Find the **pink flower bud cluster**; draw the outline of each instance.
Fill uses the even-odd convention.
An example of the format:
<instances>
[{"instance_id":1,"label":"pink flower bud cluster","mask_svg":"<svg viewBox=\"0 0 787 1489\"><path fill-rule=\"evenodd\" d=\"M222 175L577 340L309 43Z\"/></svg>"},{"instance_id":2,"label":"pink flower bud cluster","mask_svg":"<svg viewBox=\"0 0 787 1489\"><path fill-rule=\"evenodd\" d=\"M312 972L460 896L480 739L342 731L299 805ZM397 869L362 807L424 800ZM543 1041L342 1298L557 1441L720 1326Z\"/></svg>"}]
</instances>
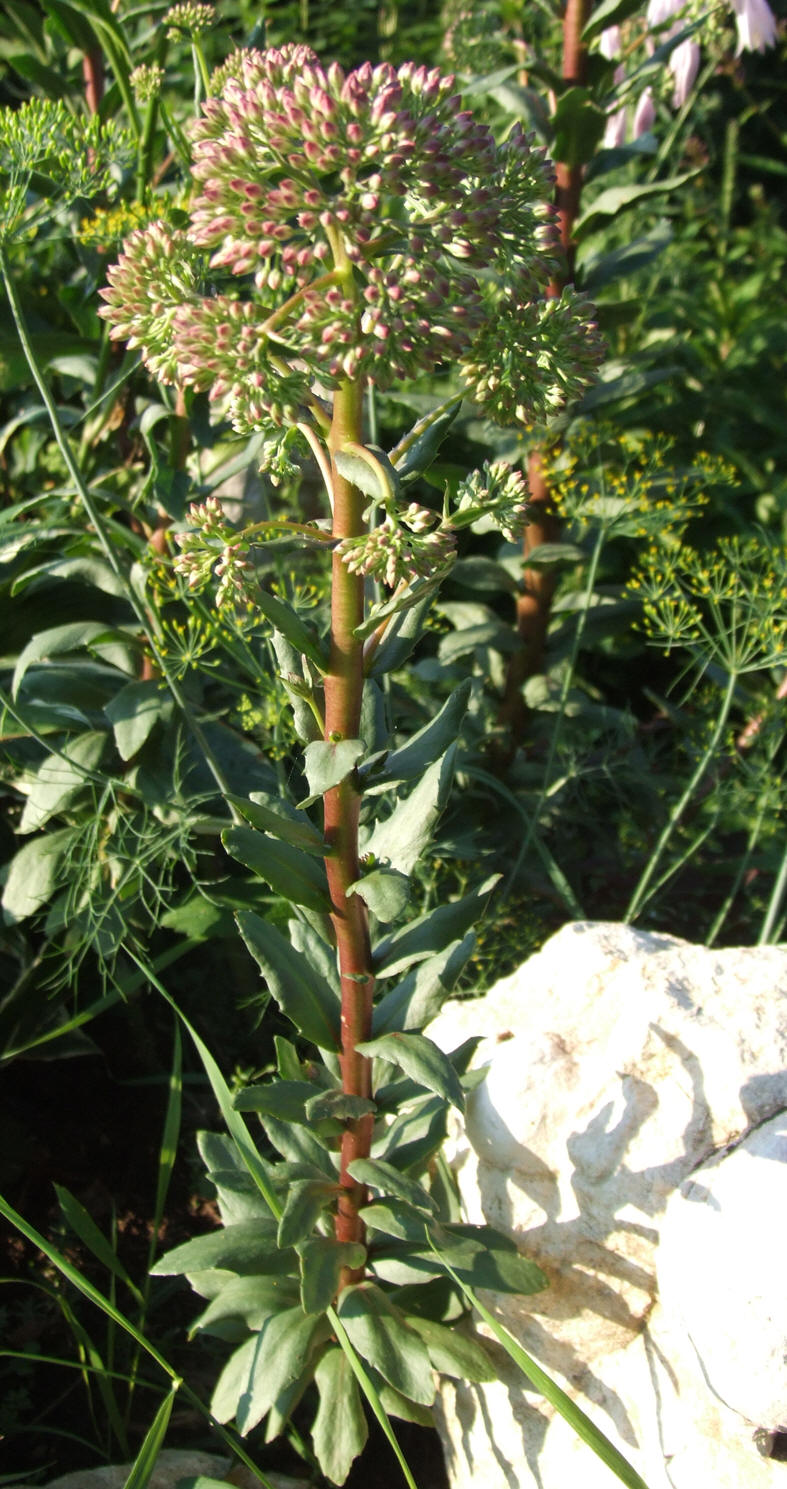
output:
<instances>
[{"instance_id":1,"label":"pink flower bud cluster","mask_svg":"<svg viewBox=\"0 0 787 1489\"><path fill-rule=\"evenodd\" d=\"M548 390L536 378L544 316L536 304L557 267L558 237L551 197L554 177L543 150L516 126L502 145L462 105L451 78L412 64L363 66L346 75L336 63L324 69L309 48L288 45L279 51L237 53L219 72L220 95L207 100L193 130L195 188L186 229L179 234L158 223L130 238L103 294L112 336L140 346L146 363L159 377L211 390L241 433L304 418L309 401L348 379L370 376L380 388L451 362L464 367L474 395L494 418L529 417L552 406L558 386L569 390L591 374L596 359L593 328L579 327L573 339L547 330ZM481 375L491 345L498 362L512 323L517 329L504 377ZM563 320L592 313L584 302L561 302ZM571 366L553 369L564 344L570 345Z\"/></svg>"},{"instance_id":2,"label":"pink flower bud cluster","mask_svg":"<svg viewBox=\"0 0 787 1489\"><path fill-rule=\"evenodd\" d=\"M455 540L452 534L443 528L422 535L406 532L389 514L381 524L368 533L358 537L343 539L337 546L337 550L347 568L352 572L376 578L393 590L399 583L410 583L420 578L431 577L450 563L455 555Z\"/></svg>"},{"instance_id":3,"label":"pink flower bud cluster","mask_svg":"<svg viewBox=\"0 0 787 1489\"><path fill-rule=\"evenodd\" d=\"M189 510L189 517L195 531L177 534L175 540L182 551L175 557L173 565L176 571L186 578L189 588L195 590L205 587L215 574L220 579L216 594L216 603L219 608L228 601L243 602L250 596L253 567L247 558L249 543L226 522L221 502L215 497L210 497L202 504L193 504Z\"/></svg>"}]
</instances>

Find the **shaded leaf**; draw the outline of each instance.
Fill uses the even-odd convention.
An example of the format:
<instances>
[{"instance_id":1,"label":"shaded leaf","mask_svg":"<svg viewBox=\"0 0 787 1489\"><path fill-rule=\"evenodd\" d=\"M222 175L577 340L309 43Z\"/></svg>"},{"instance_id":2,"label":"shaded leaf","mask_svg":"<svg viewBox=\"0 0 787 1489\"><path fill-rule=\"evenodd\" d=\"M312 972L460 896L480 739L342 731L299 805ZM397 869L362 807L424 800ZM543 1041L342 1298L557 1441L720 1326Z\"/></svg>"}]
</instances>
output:
<instances>
[{"instance_id":1,"label":"shaded leaf","mask_svg":"<svg viewBox=\"0 0 787 1489\"><path fill-rule=\"evenodd\" d=\"M462 937L481 916L485 907L485 901L499 880L500 875L494 875L483 882L476 890L456 901L442 905L411 922L402 929L393 933L379 942L374 949L373 960L378 976L390 977L410 965L444 949L458 937Z\"/></svg>"},{"instance_id":2,"label":"shaded leaf","mask_svg":"<svg viewBox=\"0 0 787 1489\"><path fill-rule=\"evenodd\" d=\"M427 769L407 798L397 803L391 815L377 823L363 843L361 850L364 855L371 855L385 866L389 865L406 875L410 874L421 854L431 841L436 823L443 810L451 786L456 748L455 743Z\"/></svg>"},{"instance_id":3,"label":"shaded leaf","mask_svg":"<svg viewBox=\"0 0 787 1489\"><path fill-rule=\"evenodd\" d=\"M11 921L20 921L33 914L47 902L58 885L62 860L73 838L73 829L65 828L41 836L24 845L11 859L2 898L2 907Z\"/></svg>"},{"instance_id":4,"label":"shaded leaf","mask_svg":"<svg viewBox=\"0 0 787 1489\"><path fill-rule=\"evenodd\" d=\"M333 990L312 967L306 957L294 948L279 931L265 922L252 911L238 911L236 918L239 929L249 951L258 963L273 996L283 1011L306 1038L323 1049L337 1051L340 1047L340 1006Z\"/></svg>"},{"instance_id":5,"label":"shaded leaf","mask_svg":"<svg viewBox=\"0 0 787 1489\"><path fill-rule=\"evenodd\" d=\"M364 740L356 739L344 739L337 741L313 741L304 748L304 766L312 798L317 798L343 781L353 770L363 755L365 748Z\"/></svg>"},{"instance_id":6,"label":"shaded leaf","mask_svg":"<svg viewBox=\"0 0 787 1489\"><path fill-rule=\"evenodd\" d=\"M347 886L346 894L357 894L364 902L369 910L380 921L387 924L399 918L404 912L410 900L410 878L396 869L371 869L360 878Z\"/></svg>"},{"instance_id":7,"label":"shaded leaf","mask_svg":"<svg viewBox=\"0 0 787 1489\"><path fill-rule=\"evenodd\" d=\"M306 1117L308 1121L315 1122L327 1119L340 1122L355 1121L364 1116L376 1112L375 1103L362 1097L346 1093L338 1089L326 1091L318 1095L312 1095L306 1106Z\"/></svg>"},{"instance_id":8,"label":"shaded leaf","mask_svg":"<svg viewBox=\"0 0 787 1489\"><path fill-rule=\"evenodd\" d=\"M400 482L404 486L418 479L430 466L460 410L462 400L456 399L449 408L438 407L419 420L390 453L390 459L397 472Z\"/></svg>"},{"instance_id":9,"label":"shaded leaf","mask_svg":"<svg viewBox=\"0 0 787 1489\"><path fill-rule=\"evenodd\" d=\"M293 1246L310 1236L323 1210L335 1201L339 1192L338 1184L320 1180L299 1180L290 1185L278 1229L277 1244L281 1247Z\"/></svg>"},{"instance_id":10,"label":"shaded leaf","mask_svg":"<svg viewBox=\"0 0 787 1489\"><path fill-rule=\"evenodd\" d=\"M436 1209L435 1202L420 1184L404 1175L393 1165L382 1160L356 1159L348 1166L351 1177L371 1188L378 1189L383 1196L393 1195L405 1201L417 1209L424 1210L428 1213L434 1213Z\"/></svg>"},{"instance_id":11,"label":"shaded leaf","mask_svg":"<svg viewBox=\"0 0 787 1489\"><path fill-rule=\"evenodd\" d=\"M457 1328L448 1328L438 1322L416 1315L407 1315L407 1322L421 1337L426 1345L432 1364L437 1371L457 1379L481 1383L497 1379L497 1370L479 1342Z\"/></svg>"},{"instance_id":12,"label":"shaded leaf","mask_svg":"<svg viewBox=\"0 0 787 1489\"><path fill-rule=\"evenodd\" d=\"M222 1228L183 1243L157 1260L150 1270L152 1275L160 1276L179 1275L209 1269L218 1268L245 1275L258 1271L264 1274L268 1269L264 1264L265 1260L276 1247L276 1220L260 1217Z\"/></svg>"},{"instance_id":13,"label":"shaded leaf","mask_svg":"<svg viewBox=\"0 0 787 1489\"><path fill-rule=\"evenodd\" d=\"M234 1108L239 1111L255 1111L263 1115L272 1115L284 1122L307 1123L306 1104L314 1095L314 1087L310 1082L299 1080L275 1080L265 1084L255 1084L239 1090L234 1099Z\"/></svg>"},{"instance_id":14,"label":"shaded leaf","mask_svg":"<svg viewBox=\"0 0 787 1489\"><path fill-rule=\"evenodd\" d=\"M26 672L31 665L37 662L87 649L96 652L100 657L123 672L133 672L135 667L136 648L124 632L103 622L85 621L44 629L31 638L18 657L13 676L12 694L15 698Z\"/></svg>"},{"instance_id":15,"label":"shaded leaf","mask_svg":"<svg viewBox=\"0 0 787 1489\"><path fill-rule=\"evenodd\" d=\"M235 826L225 829L222 835L222 843L228 852L265 881L273 891L292 902L320 912L330 910L331 904L324 867L298 848L251 827Z\"/></svg>"},{"instance_id":16,"label":"shaded leaf","mask_svg":"<svg viewBox=\"0 0 787 1489\"><path fill-rule=\"evenodd\" d=\"M299 1247L301 1263L301 1301L304 1311L309 1314L321 1313L331 1306L337 1294L344 1268L361 1268L366 1260L366 1250L364 1246L354 1243L340 1243L329 1237L312 1236Z\"/></svg>"},{"instance_id":17,"label":"shaded leaf","mask_svg":"<svg viewBox=\"0 0 787 1489\"><path fill-rule=\"evenodd\" d=\"M403 745L389 754L381 771L360 772L366 790L422 775L425 769L440 759L456 740L466 711L472 685L469 678L455 690L434 718L416 733Z\"/></svg>"},{"instance_id":18,"label":"shaded leaf","mask_svg":"<svg viewBox=\"0 0 787 1489\"><path fill-rule=\"evenodd\" d=\"M293 808L279 798L260 792L252 792L249 798L234 796L228 798L253 828L269 834L305 851L323 858L329 850L320 833L303 813Z\"/></svg>"},{"instance_id":19,"label":"shaded leaf","mask_svg":"<svg viewBox=\"0 0 787 1489\"><path fill-rule=\"evenodd\" d=\"M225 1283L206 1309L191 1326L190 1335L201 1332L227 1339L244 1338L247 1331L259 1331L267 1318L272 1314L294 1306L298 1300L298 1286L290 1276L235 1276Z\"/></svg>"},{"instance_id":20,"label":"shaded leaf","mask_svg":"<svg viewBox=\"0 0 787 1489\"><path fill-rule=\"evenodd\" d=\"M421 1168L443 1143L446 1135L446 1106L442 1097L430 1097L412 1109L399 1114L372 1147L373 1157L389 1161L398 1169L405 1171L411 1168Z\"/></svg>"},{"instance_id":21,"label":"shaded leaf","mask_svg":"<svg viewBox=\"0 0 787 1489\"><path fill-rule=\"evenodd\" d=\"M421 962L399 983L376 1004L373 1012L372 1031L374 1038L386 1032L423 1028L437 1015L473 952L476 942L475 932L470 931L462 940L452 942L441 951Z\"/></svg>"},{"instance_id":22,"label":"shaded leaf","mask_svg":"<svg viewBox=\"0 0 787 1489\"><path fill-rule=\"evenodd\" d=\"M63 746L61 753L49 755L41 763L29 788L26 802L18 828L19 833L33 832L44 826L51 817L71 806L90 783L90 773L97 769L107 744L107 735L102 731L89 731L78 736Z\"/></svg>"}]
</instances>

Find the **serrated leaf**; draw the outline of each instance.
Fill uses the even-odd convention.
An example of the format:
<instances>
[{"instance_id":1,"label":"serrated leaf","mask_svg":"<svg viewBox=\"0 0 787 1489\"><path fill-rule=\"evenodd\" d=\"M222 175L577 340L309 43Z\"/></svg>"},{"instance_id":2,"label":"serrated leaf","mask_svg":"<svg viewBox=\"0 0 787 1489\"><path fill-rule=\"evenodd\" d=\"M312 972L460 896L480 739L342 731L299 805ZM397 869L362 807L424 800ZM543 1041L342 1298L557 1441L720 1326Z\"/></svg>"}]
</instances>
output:
<instances>
[{"instance_id":1,"label":"serrated leaf","mask_svg":"<svg viewBox=\"0 0 787 1489\"><path fill-rule=\"evenodd\" d=\"M22 834L39 830L55 815L71 806L79 797L89 783L89 773L97 770L107 744L107 735L102 731L88 731L65 744L59 754L46 757L38 769L30 786L18 830Z\"/></svg>"},{"instance_id":2,"label":"serrated leaf","mask_svg":"<svg viewBox=\"0 0 787 1489\"><path fill-rule=\"evenodd\" d=\"M368 1429L357 1383L350 1364L342 1350L335 1348L328 1350L316 1366L315 1379L319 1392L319 1405L312 1429L313 1447L323 1474L334 1483L340 1486L344 1484L352 1464L362 1451L368 1438Z\"/></svg>"},{"instance_id":3,"label":"serrated leaf","mask_svg":"<svg viewBox=\"0 0 787 1489\"><path fill-rule=\"evenodd\" d=\"M253 1276L233 1276L211 1301L208 1307L191 1326L190 1335L205 1333L226 1339L242 1339L248 1331L259 1332L268 1316L294 1306L298 1301L297 1285L292 1278L284 1276Z\"/></svg>"},{"instance_id":4,"label":"serrated leaf","mask_svg":"<svg viewBox=\"0 0 787 1489\"><path fill-rule=\"evenodd\" d=\"M442 951L458 937L463 936L482 916L487 898L500 879L500 875L494 875L483 882L476 890L456 901L442 905L413 921L409 925L381 940L374 949L373 960L378 976L390 977L417 961Z\"/></svg>"},{"instance_id":5,"label":"serrated leaf","mask_svg":"<svg viewBox=\"0 0 787 1489\"><path fill-rule=\"evenodd\" d=\"M265 922L252 911L238 911L236 918L238 926L247 948L258 963L272 994L282 1010L306 1038L323 1049L335 1051L340 1050L340 1006L334 991L312 967L306 957L292 946L279 931Z\"/></svg>"},{"instance_id":6,"label":"serrated leaf","mask_svg":"<svg viewBox=\"0 0 787 1489\"><path fill-rule=\"evenodd\" d=\"M424 1035L408 1032L392 1031L369 1041L358 1043L355 1048L361 1053L393 1063L418 1084L439 1095L463 1112L464 1108L464 1095L457 1075L444 1052Z\"/></svg>"},{"instance_id":7,"label":"serrated leaf","mask_svg":"<svg viewBox=\"0 0 787 1489\"><path fill-rule=\"evenodd\" d=\"M366 1186L379 1190L382 1195L398 1197L414 1207L432 1214L437 1210L434 1200L418 1182L405 1176L393 1165L382 1160L356 1159L347 1166L350 1176Z\"/></svg>"},{"instance_id":8,"label":"serrated leaf","mask_svg":"<svg viewBox=\"0 0 787 1489\"><path fill-rule=\"evenodd\" d=\"M475 933L471 931L462 940L452 942L442 951L421 962L399 983L376 1004L373 1011L372 1032L374 1037L391 1031L422 1030L438 1014L445 1000L450 994L473 951L476 943Z\"/></svg>"},{"instance_id":9,"label":"serrated leaf","mask_svg":"<svg viewBox=\"0 0 787 1489\"><path fill-rule=\"evenodd\" d=\"M222 843L227 851L266 882L275 893L292 902L320 912L330 911L331 904L324 867L298 848L251 827L235 826L223 830Z\"/></svg>"},{"instance_id":10,"label":"serrated leaf","mask_svg":"<svg viewBox=\"0 0 787 1489\"><path fill-rule=\"evenodd\" d=\"M286 803L277 798L261 792L252 792L248 799L232 795L227 796L251 826L316 856L324 857L329 850L320 833L302 811L288 808Z\"/></svg>"},{"instance_id":11,"label":"serrated leaf","mask_svg":"<svg viewBox=\"0 0 787 1489\"><path fill-rule=\"evenodd\" d=\"M360 772L365 786L375 788L383 783L388 784L421 776L426 768L437 762L457 739L467 707L472 685L469 678L457 688L435 716L403 745L389 754L381 771Z\"/></svg>"},{"instance_id":12,"label":"serrated leaf","mask_svg":"<svg viewBox=\"0 0 787 1489\"><path fill-rule=\"evenodd\" d=\"M445 805L452 781L456 747L454 743L447 751L426 770L417 785L403 801L398 802L390 816L377 823L363 843L361 850L364 855L371 855L383 865L392 867L407 875L411 873L419 857L431 841L436 823Z\"/></svg>"},{"instance_id":13,"label":"serrated leaf","mask_svg":"<svg viewBox=\"0 0 787 1489\"><path fill-rule=\"evenodd\" d=\"M62 859L73 839L73 829L65 828L41 836L26 844L11 859L2 897L2 906L11 921L20 921L32 915L48 901L58 884Z\"/></svg>"},{"instance_id":14,"label":"serrated leaf","mask_svg":"<svg viewBox=\"0 0 787 1489\"><path fill-rule=\"evenodd\" d=\"M265 1260L276 1247L276 1220L260 1217L222 1228L183 1243L157 1260L150 1270L152 1275L161 1276L179 1275L210 1269L221 1269L244 1275L268 1272Z\"/></svg>"},{"instance_id":15,"label":"serrated leaf","mask_svg":"<svg viewBox=\"0 0 787 1489\"><path fill-rule=\"evenodd\" d=\"M427 1348L432 1364L437 1371L453 1378L481 1383L497 1379L497 1370L479 1342L456 1328L450 1328L421 1316L407 1314L407 1322L422 1338Z\"/></svg>"},{"instance_id":16,"label":"serrated leaf","mask_svg":"<svg viewBox=\"0 0 787 1489\"><path fill-rule=\"evenodd\" d=\"M337 1199L339 1191L338 1184L320 1180L300 1180L290 1185L278 1229L277 1244L281 1247L294 1246L310 1236L323 1210Z\"/></svg>"},{"instance_id":17,"label":"serrated leaf","mask_svg":"<svg viewBox=\"0 0 787 1489\"><path fill-rule=\"evenodd\" d=\"M357 894L364 902L371 913L380 921L387 924L399 918L404 912L410 900L410 878L396 869L371 869L360 878L347 886L346 894Z\"/></svg>"},{"instance_id":18,"label":"serrated leaf","mask_svg":"<svg viewBox=\"0 0 787 1489\"><path fill-rule=\"evenodd\" d=\"M418 1335L406 1324L404 1319L385 1294L374 1283L365 1282L344 1288L339 1299L337 1310L342 1324L359 1355L376 1369L390 1385L407 1397L425 1405L431 1405L435 1394L435 1386L428 1354Z\"/></svg>"},{"instance_id":19,"label":"serrated leaf","mask_svg":"<svg viewBox=\"0 0 787 1489\"><path fill-rule=\"evenodd\" d=\"M304 748L304 765L311 794L315 798L322 796L325 792L340 784L353 770L363 755L365 748L364 740L344 739L337 741L314 741Z\"/></svg>"},{"instance_id":20,"label":"serrated leaf","mask_svg":"<svg viewBox=\"0 0 787 1489\"><path fill-rule=\"evenodd\" d=\"M340 1243L329 1237L313 1236L301 1244L299 1251L301 1262L301 1301L304 1311L309 1314L321 1313L331 1306L339 1289L344 1268L356 1269L362 1267L366 1260L366 1248L358 1243Z\"/></svg>"}]
</instances>

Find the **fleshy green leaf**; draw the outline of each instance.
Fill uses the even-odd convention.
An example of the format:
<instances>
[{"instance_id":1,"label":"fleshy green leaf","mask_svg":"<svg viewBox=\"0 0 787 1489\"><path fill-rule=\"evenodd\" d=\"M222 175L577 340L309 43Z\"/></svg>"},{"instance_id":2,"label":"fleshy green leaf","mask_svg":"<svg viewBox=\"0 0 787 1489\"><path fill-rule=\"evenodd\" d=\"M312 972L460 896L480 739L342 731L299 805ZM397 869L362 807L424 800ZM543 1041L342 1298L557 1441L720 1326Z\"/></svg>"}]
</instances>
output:
<instances>
[{"instance_id":1,"label":"fleshy green leaf","mask_svg":"<svg viewBox=\"0 0 787 1489\"><path fill-rule=\"evenodd\" d=\"M372 1032L374 1037L388 1032L414 1029L421 1030L437 1015L473 952L476 942L475 934L471 931L460 941L453 941L442 951L421 962L376 1005L373 1012Z\"/></svg>"},{"instance_id":2,"label":"fleshy green leaf","mask_svg":"<svg viewBox=\"0 0 787 1489\"><path fill-rule=\"evenodd\" d=\"M317 798L343 781L353 770L365 752L364 740L343 739L336 741L313 741L304 748L304 765L312 798Z\"/></svg>"},{"instance_id":3,"label":"fleshy green leaf","mask_svg":"<svg viewBox=\"0 0 787 1489\"><path fill-rule=\"evenodd\" d=\"M300 1374L313 1350L325 1339L328 1329L324 1317L305 1316L299 1306L270 1316L259 1333L242 1345L230 1358L218 1381L211 1403L211 1410L218 1421L227 1423L233 1416L243 1436L260 1422L282 1391Z\"/></svg>"},{"instance_id":4,"label":"fleshy green leaf","mask_svg":"<svg viewBox=\"0 0 787 1489\"><path fill-rule=\"evenodd\" d=\"M384 1196L392 1195L405 1201L415 1208L433 1214L436 1209L435 1202L422 1186L414 1180L408 1178L391 1164L380 1160L364 1159L356 1159L348 1165L351 1177L371 1188L376 1189Z\"/></svg>"},{"instance_id":5,"label":"fleshy green leaf","mask_svg":"<svg viewBox=\"0 0 787 1489\"><path fill-rule=\"evenodd\" d=\"M400 1114L373 1146L373 1156L393 1163L396 1168L405 1171L411 1168L421 1168L443 1143L446 1135L446 1105L441 1097L430 1097L413 1108Z\"/></svg>"},{"instance_id":6,"label":"fleshy green leaf","mask_svg":"<svg viewBox=\"0 0 787 1489\"><path fill-rule=\"evenodd\" d=\"M380 922L389 923L397 919L403 914L410 900L410 878L396 869L371 869L360 878L347 886L347 894L357 894L364 902L369 910Z\"/></svg>"},{"instance_id":7,"label":"fleshy green leaf","mask_svg":"<svg viewBox=\"0 0 787 1489\"><path fill-rule=\"evenodd\" d=\"M261 589L255 593L255 607L260 610L271 623L277 632L283 636L297 652L309 658L320 671L327 671L328 661L311 626L303 622L296 612L288 604Z\"/></svg>"},{"instance_id":8,"label":"fleshy green leaf","mask_svg":"<svg viewBox=\"0 0 787 1489\"><path fill-rule=\"evenodd\" d=\"M304 1311L309 1314L321 1313L331 1306L337 1294L344 1268L361 1268L366 1260L366 1250L364 1246L354 1243L340 1243L329 1237L312 1236L298 1248L301 1260L301 1302Z\"/></svg>"},{"instance_id":9,"label":"fleshy green leaf","mask_svg":"<svg viewBox=\"0 0 787 1489\"><path fill-rule=\"evenodd\" d=\"M190 1335L200 1332L226 1339L243 1339L248 1331L259 1332L268 1316L294 1306L298 1301L298 1289L293 1279L286 1276L252 1276L235 1276L225 1283L206 1309L191 1326Z\"/></svg>"},{"instance_id":10,"label":"fleshy green leaf","mask_svg":"<svg viewBox=\"0 0 787 1489\"><path fill-rule=\"evenodd\" d=\"M376 446L363 446L349 443L342 449L334 452L335 465L341 476L374 502L388 505L397 498L399 485L399 475L384 451Z\"/></svg>"},{"instance_id":11,"label":"fleshy green leaf","mask_svg":"<svg viewBox=\"0 0 787 1489\"><path fill-rule=\"evenodd\" d=\"M496 1291L518 1293L525 1295L540 1291L547 1286L547 1278L535 1263L520 1255L514 1242L489 1226L450 1225L432 1226L430 1233L434 1249L431 1255L431 1264L426 1270L433 1271L435 1262L449 1266L461 1280L472 1286Z\"/></svg>"},{"instance_id":12,"label":"fleshy green leaf","mask_svg":"<svg viewBox=\"0 0 787 1489\"><path fill-rule=\"evenodd\" d=\"M158 1259L151 1269L151 1274L159 1276L179 1275L215 1268L231 1271L241 1275L267 1272L266 1259L276 1247L276 1222L272 1219L260 1217L214 1231L185 1242Z\"/></svg>"},{"instance_id":13,"label":"fleshy green leaf","mask_svg":"<svg viewBox=\"0 0 787 1489\"><path fill-rule=\"evenodd\" d=\"M264 1116L272 1115L284 1122L294 1122L305 1123L309 1120L306 1113L306 1103L314 1097L314 1087L310 1082L302 1081L275 1080L266 1084L257 1084L246 1087L238 1091L234 1099L234 1108L239 1111L255 1111Z\"/></svg>"},{"instance_id":14,"label":"fleshy green leaf","mask_svg":"<svg viewBox=\"0 0 787 1489\"><path fill-rule=\"evenodd\" d=\"M389 1384L411 1399L429 1406L434 1399L435 1387L428 1354L420 1338L376 1285L365 1282L344 1289L338 1301L338 1314L351 1342L362 1358L374 1366Z\"/></svg>"},{"instance_id":15,"label":"fleshy green leaf","mask_svg":"<svg viewBox=\"0 0 787 1489\"><path fill-rule=\"evenodd\" d=\"M340 1047L340 1007L334 992L314 970L305 956L294 948L282 934L251 911L238 911L236 918L239 929L249 951L258 963L272 993L282 1010L306 1038L323 1049L337 1051Z\"/></svg>"},{"instance_id":16,"label":"fleshy green leaf","mask_svg":"<svg viewBox=\"0 0 787 1489\"><path fill-rule=\"evenodd\" d=\"M394 1031L356 1045L357 1051L395 1064L420 1085L442 1096L461 1111L464 1111L464 1095L458 1077L446 1055L426 1035Z\"/></svg>"},{"instance_id":17,"label":"fleshy green leaf","mask_svg":"<svg viewBox=\"0 0 787 1489\"><path fill-rule=\"evenodd\" d=\"M170 717L172 710L172 700L156 679L127 683L105 706L104 711L112 724L118 753L124 761L130 760L144 744L158 721Z\"/></svg>"},{"instance_id":18,"label":"fleshy green leaf","mask_svg":"<svg viewBox=\"0 0 787 1489\"><path fill-rule=\"evenodd\" d=\"M390 459L398 474L401 484L405 486L419 478L430 466L460 410L461 400L457 399L447 408L440 406L419 420L408 433L390 453Z\"/></svg>"},{"instance_id":19,"label":"fleshy green leaf","mask_svg":"<svg viewBox=\"0 0 787 1489\"><path fill-rule=\"evenodd\" d=\"M294 903L321 912L330 910L331 904L324 868L311 857L293 845L246 826L234 826L223 830L222 841L227 852L261 877L275 893Z\"/></svg>"},{"instance_id":20,"label":"fleshy green leaf","mask_svg":"<svg viewBox=\"0 0 787 1489\"><path fill-rule=\"evenodd\" d=\"M341 1122L355 1121L364 1116L376 1112L375 1103L362 1097L346 1093L338 1088L311 1096L306 1107L306 1119L310 1122L329 1120Z\"/></svg>"},{"instance_id":21,"label":"fleshy green leaf","mask_svg":"<svg viewBox=\"0 0 787 1489\"><path fill-rule=\"evenodd\" d=\"M309 853L324 857L328 849L321 835L302 811L291 808L284 801L261 792L252 792L249 799L230 795L229 799L252 827L269 834Z\"/></svg>"},{"instance_id":22,"label":"fleshy green leaf","mask_svg":"<svg viewBox=\"0 0 787 1489\"><path fill-rule=\"evenodd\" d=\"M409 966L413 962L420 961L444 949L458 937L462 937L481 916L485 907L485 901L501 876L496 875L484 881L476 890L456 901L439 906L380 941L374 949L374 963L378 976L390 977Z\"/></svg>"},{"instance_id":23,"label":"fleshy green leaf","mask_svg":"<svg viewBox=\"0 0 787 1489\"><path fill-rule=\"evenodd\" d=\"M278 1152L290 1163L316 1170L335 1182L336 1172L329 1150L313 1128L283 1122L267 1114L262 1120L269 1139Z\"/></svg>"},{"instance_id":24,"label":"fleshy green leaf","mask_svg":"<svg viewBox=\"0 0 787 1489\"><path fill-rule=\"evenodd\" d=\"M497 1370L479 1342L455 1327L450 1328L421 1316L407 1315L407 1322L421 1337L426 1345L433 1367L441 1373L458 1379L481 1383L497 1379Z\"/></svg>"},{"instance_id":25,"label":"fleshy green leaf","mask_svg":"<svg viewBox=\"0 0 787 1489\"><path fill-rule=\"evenodd\" d=\"M319 1390L319 1405L312 1429L313 1446L323 1474L337 1485L343 1485L353 1462L363 1450L368 1436L368 1429L356 1380L349 1362L341 1348L328 1349L316 1367L315 1380Z\"/></svg>"},{"instance_id":26,"label":"fleshy green leaf","mask_svg":"<svg viewBox=\"0 0 787 1489\"><path fill-rule=\"evenodd\" d=\"M421 854L431 841L436 823L445 805L452 781L456 745L452 744L443 756L426 769L418 783L405 799L397 803L392 813L377 824L362 844L361 852L365 855L371 855L384 866L390 866L406 875L410 874Z\"/></svg>"},{"instance_id":27,"label":"fleshy green leaf","mask_svg":"<svg viewBox=\"0 0 787 1489\"><path fill-rule=\"evenodd\" d=\"M472 685L469 679L453 692L436 716L418 731L403 745L389 754L381 771L361 772L366 791L377 789L381 786L421 776L426 768L441 758L457 738L466 711Z\"/></svg>"},{"instance_id":28,"label":"fleshy green leaf","mask_svg":"<svg viewBox=\"0 0 787 1489\"><path fill-rule=\"evenodd\" d=\"M280 1247L294 1246L310 1236L324 1209L336 1200L339 1191L338 1184L320 1180L299 1180L290 1185L279 1225L277 1242Z\"/></svg>"}]
</instances>

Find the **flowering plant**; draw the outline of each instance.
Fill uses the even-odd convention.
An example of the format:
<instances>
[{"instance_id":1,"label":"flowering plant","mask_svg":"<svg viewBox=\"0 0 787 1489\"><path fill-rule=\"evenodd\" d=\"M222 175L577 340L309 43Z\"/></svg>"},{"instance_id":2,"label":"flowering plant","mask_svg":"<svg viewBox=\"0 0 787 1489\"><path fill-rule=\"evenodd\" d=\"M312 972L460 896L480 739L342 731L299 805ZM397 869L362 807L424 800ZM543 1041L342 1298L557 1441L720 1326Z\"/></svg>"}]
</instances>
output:
<instances>
[{"instance_id":1,"label":"flowering plant","mask_svg":"<svg viewBox=\"0 0 787 1489\"><path fill-rule=\"evenodd\" d=\"M243 1090L236 1106L259 1114L278 1164L254 1154L236 1111L228 1114L235 1145L211 1137L203 1147L226 1227L223 1234L189 1242L157 1263L159 1273L186 1273L209 1303L197 1326L237 1342L214 1393L212 1412L246 1432L266 1416L277 1431L313 1379L320 1390L313 1445L324 1472L341 1484L366 1434L357 1386L381 1409L416 1417L434 1398L433 1368L484 1379L492 1369L479 1346L445 1329L464 1282L527 1291L544 1285L540 1272L490 1229L458 1225L432 1160L442 1140L447 1106L463 1106L469 1048L445 1055L422 1032L468 960L479 893L408 922L409 879L446 799L468 687L461 686L420 733L397 749L386 730L379 679L403 662L454 555L457 531L483 519L511 537L524 521L526 487L520 473L496 460L447 492L441 513L415 502L408 488L432 461L463 396L454 392L387 452L364 439L363 393L452 364L483 414L503 422L532 420L574 394L592 375L601 351L589 304L571 291L550 300L543 294L560 263L549 162L518 126L501 143L461 105L451 78L415 65L325 69L305 46L235 54L219 71L192 132L194 188L185 225L161 218L130 235L103 294L111 335L138 347L151 374L182 391L203 392L239 434L261 433L263 466L276 478L292 470L297 451L314 455L330 501L332 529L283 517L276 525L332 552L331 634L318 638L284 601L254 589L253 551L273 523L235 531L215 498L193 509L176 564L194 590L218 580L217 604L251 594L269 620L303 743L308 795L299 812L256 794L230 799L235 822L223 834L225 848L291 904L290 937L249 909L238 913L239 930L301 1045L280 1039L278 1080ZM392 593L369 608L366 577L379 580Z\"/></svg>"}]
</instances>

